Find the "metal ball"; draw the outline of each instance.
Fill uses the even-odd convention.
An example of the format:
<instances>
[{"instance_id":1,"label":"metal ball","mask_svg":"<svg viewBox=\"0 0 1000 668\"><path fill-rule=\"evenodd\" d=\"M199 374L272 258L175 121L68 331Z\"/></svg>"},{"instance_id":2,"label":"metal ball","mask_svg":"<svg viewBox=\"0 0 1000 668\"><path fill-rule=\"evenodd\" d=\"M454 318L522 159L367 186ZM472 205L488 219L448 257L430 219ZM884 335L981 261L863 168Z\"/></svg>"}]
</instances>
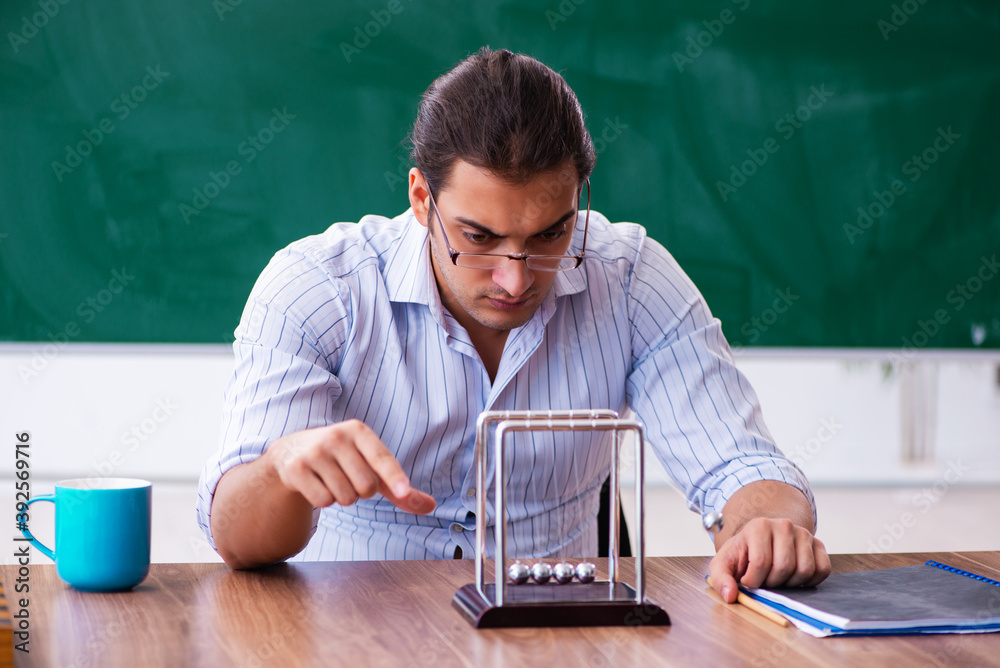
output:
<instances>
[{"instance_id":1,"label":"metal ball","mask_svg":"<svg viewBox=\"0 0 1000 668\"><path fill-rule=\"evenodd\" d=\"M595 579L596 569L595 564L588 562L580 562L575 569L575 573L578 580L583 583L590 583Z\"/></svg>"},{"instance_id":2,"label":"metal ball","mask_svg":"<svg viewBox=\"0 0 1000 668\"><path fill-rule=\"evenodd\" d=\"M539 584L544 584L549 580L552 575L552 568L549 564L542 562L537 562L530 568L532 579Z\"/></svg>"},{"instance_id":3,"label":"metal ball","mask_svg":"<svg viewBox=\"0 0 1000 668\"><path fill-rule=\"evenodd\" d=\"M520 585L525 583L528 581L530 574L529 567L521 562L517 562L510 565L507 572L509 580L516 585Z\"/></svg>"},{"instance_id":4,"label":"metal ball","mask_svg":"<svg viewBox=\"0 0 1000 668\"><path fill-rule=\"evenodd\" d=\"M555 565L552 570L552 576L555 581L560 584L566 584L572 581L575 574L575 570L572 564L565 562L560 562Z\"/></svg>"}]
</instances>

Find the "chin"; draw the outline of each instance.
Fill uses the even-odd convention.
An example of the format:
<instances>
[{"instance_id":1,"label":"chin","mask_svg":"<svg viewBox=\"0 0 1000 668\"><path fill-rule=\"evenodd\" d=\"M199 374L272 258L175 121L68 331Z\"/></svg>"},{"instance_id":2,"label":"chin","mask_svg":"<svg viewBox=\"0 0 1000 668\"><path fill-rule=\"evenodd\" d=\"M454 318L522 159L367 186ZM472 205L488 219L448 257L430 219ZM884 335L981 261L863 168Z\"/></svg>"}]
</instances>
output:
<instances>
[{"instance_id":1,"label":"chin","mask_svg":"<svg viewBox=\"0 0 1000 668\"><path fill-rule=\"evenodd\" d=\"M485 314L481 312L475 318L481 325L499 331L509 331L522 326L528 322L535 311L533 309L526 313L522 312L506 313L494 313Z\"/></svg>"}]
</instances>

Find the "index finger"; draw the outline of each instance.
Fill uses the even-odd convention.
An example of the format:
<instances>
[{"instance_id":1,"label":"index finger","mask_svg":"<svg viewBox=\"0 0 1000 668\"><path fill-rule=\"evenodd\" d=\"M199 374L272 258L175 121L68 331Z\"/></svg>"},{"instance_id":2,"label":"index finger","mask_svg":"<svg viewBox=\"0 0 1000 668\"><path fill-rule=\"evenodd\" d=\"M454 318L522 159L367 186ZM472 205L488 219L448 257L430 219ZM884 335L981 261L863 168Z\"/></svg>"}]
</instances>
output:
<instances>
[{"instance_id":1,"label":"index finger","mask_svg":"<svg viewBox=\"0 0 1000 668\"><path fill-rule=\"evenodd\" d=\"M732 603L736 601L738 593L738 579L745 573L748 563L748 556L746 546L738 535L726 541L720 548L719 552L710 561L709 570L711 585L726 603Z\"/></svg>"},{"instance_id":2,"label":"index finger","mask_svg":"<svg viewBox=\"0 0 1000 668\"><path fill-rule=\"evenodd\" d=\"M405 511L416 514L429 514L436 506L436 501L429 495L419 490L410 487L409 493L403 497L397 497L382 483L379 490L392 504Z\"/></svg>"},{"instance_id":3,"label":"index finger","mask_svg":"<svg viewBox=\"0 0 1000 668\"><path fill-rule=\"evenodd\" d=\"M732 603L736 601L739 592L737 583L733 575L731 568L722 562L717 555L710 563L709 570L710 574L708 580L709 585L713 588L726 603Z\"/></svg>"},{"instance_id":4,"label":"index finger","mask_svg":"<svg viewBox=\"0 0 1000 668\"><path fill-rule=\"evenodd\" d=\"M398 462L385 445L370 428L363 424L355 438L355 445L365 460L379 479L381 487L386 487L396 498L405 498L411 490L409 479Z\"/></svg>"},{"instance_id":5,"label":"index finger","mask_svg":"<svg viewBox=\"0 0 1000 668\"><path fill-rule=\"evenodd\" d=\"M398 462L385 445L369 427L363 425L355 438L355 446L379 480L379 490L389 501L402 510L419 514L427 514L437 506L432 496L411 487L408 477Z\"/></svg>"}]
</instances>

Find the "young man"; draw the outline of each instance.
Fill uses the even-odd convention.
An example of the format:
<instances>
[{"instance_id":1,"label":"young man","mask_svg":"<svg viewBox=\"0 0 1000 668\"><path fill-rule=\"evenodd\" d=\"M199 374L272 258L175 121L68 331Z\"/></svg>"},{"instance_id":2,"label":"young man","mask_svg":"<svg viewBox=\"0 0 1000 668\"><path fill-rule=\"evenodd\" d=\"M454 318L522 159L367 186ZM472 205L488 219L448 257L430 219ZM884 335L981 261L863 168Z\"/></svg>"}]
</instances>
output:
<instances>
[{"instance_id":1,"label":"young man","mask_svg":"<svg viewBox=\"0 0 1000 668\"><path fill-rule=\"evenodd\" d=\"M409 175L410 210L391 220L372 215L296 242L276 255L254 287L235 338L236 370L226 393L222 448L202 474L198 519L218 553L234 568L249 568L287 559L356 559L449 558L474 552L475 500L473 457L476 418L485 410L633 409L645 426L647 440L697 512L723 511L726 521L709 571L724 600L736 600L736 578L750 586L816 584L831 570L825 548L813 536L815 511L806 479L772 444L752 389L734 366L728 345L698 291L667 252L635 224L612 224L589 208L589 181L596 157L578 101L561 76L527 56L483 49L434 82L422 100L412 135L414 163ZM539 436L511 455L507 504L511 547L517 557L596 555L598 491L609 470L609 443L604 436L576 433Z\"/></svg>"}]
</instances>

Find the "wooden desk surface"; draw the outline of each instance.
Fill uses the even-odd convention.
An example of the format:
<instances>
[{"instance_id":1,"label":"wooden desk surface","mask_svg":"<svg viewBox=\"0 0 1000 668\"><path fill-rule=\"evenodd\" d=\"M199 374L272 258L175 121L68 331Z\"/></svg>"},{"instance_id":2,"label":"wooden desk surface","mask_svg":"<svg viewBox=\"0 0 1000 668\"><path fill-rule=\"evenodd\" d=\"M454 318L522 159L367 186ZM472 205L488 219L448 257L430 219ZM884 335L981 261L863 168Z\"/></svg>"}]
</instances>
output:
<instances>
[{"instance_id":1,"label":"wooden desk surface","mask_svg":"<svg viewBox=\"0 0 1000 668\"><path fill-rule=\"evenodd\" d=\"M522 629L476 631L450 605L456 588L475 579L472 561L351 562L286 565L250 572L235 572L220 564L154 564L147 580L130 593L92 594L77 592L59 581L52 565L30 566L30 653L15 652L15 666L296 666L303 665L396 666L506 666L527 665L587 667L676 665L689 666L966 666L995 665L1000 655L1000 634L816 639L790 627L785 629L739 606L726 606L704 585L708 557L647 559L648 596L669 612L673 626L656 628ZM1000 552L876 555L833 555L834 570L844 571L915 564L930 558L996 578L1000 577ZM16 580L17 566L5 565L0 570L4 583ZM633 560L624 560L624 581L631 583Z\"/></svg>"}]
</instances>

